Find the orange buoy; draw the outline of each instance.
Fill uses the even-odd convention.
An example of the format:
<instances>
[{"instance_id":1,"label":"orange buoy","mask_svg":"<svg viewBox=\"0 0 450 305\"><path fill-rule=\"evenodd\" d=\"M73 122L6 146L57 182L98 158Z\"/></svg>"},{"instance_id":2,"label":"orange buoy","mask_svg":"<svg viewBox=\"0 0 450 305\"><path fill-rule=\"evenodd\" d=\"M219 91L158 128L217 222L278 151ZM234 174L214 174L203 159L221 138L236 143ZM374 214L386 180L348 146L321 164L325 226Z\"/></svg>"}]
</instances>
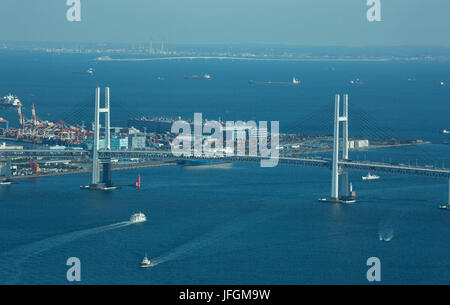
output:
<instances>
[{"instance_id":1,"label":"orange buoy","mask_svg":"<svg viewBox=\"0 0 450 305\"><path fill-rule=\"evenodd\" d=\"M136 185L136 188L140 189L141 185L141 181L140 174L138 174L138 179L135 185Z\"/></svg>"}]
</instances>

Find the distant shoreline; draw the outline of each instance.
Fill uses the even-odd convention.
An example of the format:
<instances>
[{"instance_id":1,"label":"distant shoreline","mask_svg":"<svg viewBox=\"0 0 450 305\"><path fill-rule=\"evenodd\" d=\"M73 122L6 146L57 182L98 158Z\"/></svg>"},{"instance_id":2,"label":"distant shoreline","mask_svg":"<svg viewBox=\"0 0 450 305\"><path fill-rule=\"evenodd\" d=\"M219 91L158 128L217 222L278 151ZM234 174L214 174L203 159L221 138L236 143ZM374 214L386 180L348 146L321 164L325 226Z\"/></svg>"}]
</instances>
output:
<instances>
[{"instance_id":1,"label":"distant shoreline","mask_svg":"<svg viewBox=\"0 0 450 305\"><path fill-rule=\"evenodd\" d=\"M100 57L95 60L99 62L133 62L156 61L183 60L225 60L248 61L262 61L299 62L327 62L331 61L352 62L376 62L399 61L428 61L432 59L406 58L275 58L253 57L238 57L216 56L185 56L181 57L160 57L138 58L120 58Z\"/></svg>"}]
</instances>

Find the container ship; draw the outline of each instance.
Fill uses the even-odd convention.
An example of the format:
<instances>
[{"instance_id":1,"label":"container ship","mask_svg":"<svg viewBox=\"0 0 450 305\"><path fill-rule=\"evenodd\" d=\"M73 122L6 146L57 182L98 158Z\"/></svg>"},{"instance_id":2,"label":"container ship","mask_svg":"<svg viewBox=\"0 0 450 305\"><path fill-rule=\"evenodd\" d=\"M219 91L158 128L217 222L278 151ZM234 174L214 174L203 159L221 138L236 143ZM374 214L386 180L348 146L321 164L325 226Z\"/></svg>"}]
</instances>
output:
<instances>
[{"instance_id":1,"label":"container ship","mask_svg":"<svg viewBox=\"0 0 450 305\"><path fill-rule=\"evenodd\" d=\"M9 94L1 98L0 99L0 108L13 109L15 109L21 105L21 103L17 96L12 94Z\"/></svg>"}]
</instances>

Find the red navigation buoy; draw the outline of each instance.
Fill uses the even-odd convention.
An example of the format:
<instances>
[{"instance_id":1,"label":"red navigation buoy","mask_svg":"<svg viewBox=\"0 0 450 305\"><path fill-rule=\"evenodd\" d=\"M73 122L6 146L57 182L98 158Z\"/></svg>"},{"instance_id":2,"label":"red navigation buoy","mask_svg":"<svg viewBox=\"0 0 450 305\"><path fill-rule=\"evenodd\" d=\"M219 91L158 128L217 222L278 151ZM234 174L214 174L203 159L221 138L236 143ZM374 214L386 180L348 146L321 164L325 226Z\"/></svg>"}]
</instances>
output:
<instances>
[{"instance_id":1,"label":"red navigation buoy","mask_svg":"<svg viewBox=\"0 0 450 305\"><path fill-rule=\"evenodd\" d=\"M140 189L141 185L141 181L140 174L138 174L138 179L136 183L136 188L139 189Z\"/></svg>"}]
</instances>

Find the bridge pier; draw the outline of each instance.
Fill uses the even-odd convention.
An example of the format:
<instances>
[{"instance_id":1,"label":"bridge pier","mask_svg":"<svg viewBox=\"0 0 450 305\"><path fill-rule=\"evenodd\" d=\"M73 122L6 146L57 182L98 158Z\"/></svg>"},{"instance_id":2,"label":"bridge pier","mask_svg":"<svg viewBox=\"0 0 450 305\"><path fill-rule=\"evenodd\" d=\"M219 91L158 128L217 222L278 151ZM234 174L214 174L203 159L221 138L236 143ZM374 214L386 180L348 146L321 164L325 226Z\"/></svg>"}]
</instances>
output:
<instances>
[{"instance_id":1,"label":"bridge pier","mask_svg":"<svg viewBox=\"0 0 450 305\"><path fill-rule=\"evenodd\" d=\"M6 162L6 171L5 173L6 181L10 181L11 179L11 169L12 163L11 165L11 160L9 157Z\"/></svg>"},{"instance_id":2,"label":"bridge pier","mask_svg":"<svg viewBox=\"0 0 450 305\"><path fill-rule=\"evenodd\" d=\"M102 184L104 184L106 188L107 187L113 187L113 185L111 179L111 162L109 158L108 160L104 160L102 164L103 169L102 178Z\"/></svg>"},{"instance_id":3,"label":"bridge pier","mask_svg":"<svg viewBox=\"0 0 450 305\"><path fill-rule=\"evenodd\" d=\"M448 198L447 209L450 209L450 179L449 177L448 184Z\"/></svg>"}]
</instances>

